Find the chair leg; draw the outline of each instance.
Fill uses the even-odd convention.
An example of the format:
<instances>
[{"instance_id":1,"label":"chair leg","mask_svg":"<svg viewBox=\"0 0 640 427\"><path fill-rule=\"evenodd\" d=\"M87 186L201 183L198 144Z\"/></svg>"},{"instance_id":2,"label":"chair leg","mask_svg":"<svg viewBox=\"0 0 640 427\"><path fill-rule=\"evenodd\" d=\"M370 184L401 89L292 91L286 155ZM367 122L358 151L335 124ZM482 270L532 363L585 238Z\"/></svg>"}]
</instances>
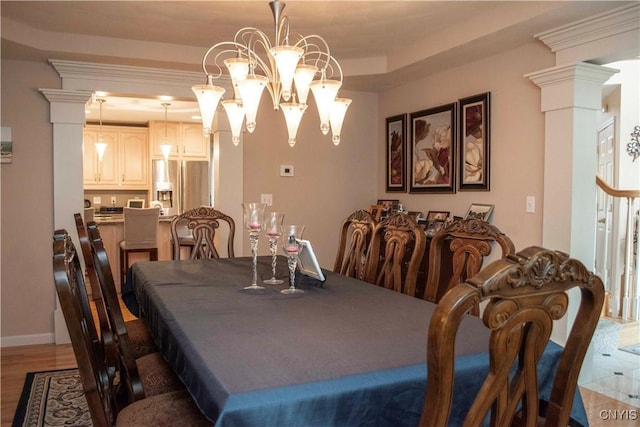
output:
<instances>
[{"instance_id":1,"label":"chair leg","mask_svg":"<svg viewBox=\"0 0 640 427\"><path fill-rule=\"evenodd\" d=\"M157 261L158 259L158 248L152 248L150 251L150 261Z\"/></svg>"},{"instance_id":2,"label":"chair leg","mask_svg":"<svg viewBox=\"0 0 640 427\"><path fill-rule=\"evenodd\" d=\"M128 265L128 251L125 249L120 248L120 283L121 289L124 287L127 267Z\"/></svg>"}]
</instances>

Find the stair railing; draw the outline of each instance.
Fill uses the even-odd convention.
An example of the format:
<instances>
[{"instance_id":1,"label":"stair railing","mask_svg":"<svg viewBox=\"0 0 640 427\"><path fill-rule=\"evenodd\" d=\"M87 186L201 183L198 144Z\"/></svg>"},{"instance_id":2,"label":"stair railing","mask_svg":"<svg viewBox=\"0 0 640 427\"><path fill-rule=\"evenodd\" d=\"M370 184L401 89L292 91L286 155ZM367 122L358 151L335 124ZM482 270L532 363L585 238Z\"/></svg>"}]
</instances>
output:
<instances>
[{"instance_id":1,"label":"stair railing","mask_svg":"<svg viewBox=\"0 0 640 427\"><path fill-rule=\"evenodd\" d=\"M622 288L622 311L621 318L626 319L640 320L640 282L639 278L640 256L638 233L640 226L640 215L637 210L634 212L636 200L640 199L640 190L622 190L616 189L608 185L600 176L596 174L596 182L597 186L610 196L620 198L627 198L627 204L624 261L624 268ZM632 288L633 290L633 304L631 304L631 300L630 293ZM630 281L633 276L633 287Z\"/></svg>"}]
</instances>

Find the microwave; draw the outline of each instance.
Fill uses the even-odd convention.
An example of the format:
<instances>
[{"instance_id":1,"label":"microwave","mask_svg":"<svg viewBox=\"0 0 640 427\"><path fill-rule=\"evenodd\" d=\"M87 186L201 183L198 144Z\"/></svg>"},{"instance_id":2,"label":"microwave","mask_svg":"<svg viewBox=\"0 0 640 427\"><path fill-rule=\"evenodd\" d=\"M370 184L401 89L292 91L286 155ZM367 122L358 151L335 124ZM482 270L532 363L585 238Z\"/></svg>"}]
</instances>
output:
<instances>
[{"instance_id":1,"label":"microwave","mask_svg":"<svg viewBox=\"0 0 640 427\"><path fill-rule=\"evenodd\" d=\"M145 200L143 199L130 199L128 200L127 201L127 208L144 208L145 206Z\"/></svg>"}]
</instances>

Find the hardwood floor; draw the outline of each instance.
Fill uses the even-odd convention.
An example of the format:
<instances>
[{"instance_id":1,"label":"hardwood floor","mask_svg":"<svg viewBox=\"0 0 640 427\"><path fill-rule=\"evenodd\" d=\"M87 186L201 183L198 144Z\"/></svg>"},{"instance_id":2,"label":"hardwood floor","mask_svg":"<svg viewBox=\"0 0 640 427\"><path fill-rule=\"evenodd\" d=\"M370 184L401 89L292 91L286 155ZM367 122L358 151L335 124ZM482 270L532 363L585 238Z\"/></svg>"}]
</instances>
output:
<instances>
[{"instance_id":1,"label":"hardwood floor","mask_svg":"<svg viewBox=\"0 0 640 427\"><path fill-rule=\"evenodd\" d=\"M77 366L71 345L44 344L28 346L1 348L1 392L0 397L1 427L10 427L11 425L27 372L34 372L69 368ZM638 426L638 419L640 419L640 409L591 390L581 387L581 392L588 415L590 426L595 427L625 427ZM614 420L606 417L618 410L617 414L625 414L627 410L626 414L636 414L634 420ZM129 313L125 308L122 313ZM635 333L630 337L635 338ZM127 317L128 320L133 317Z\"/></svg>"}]
</instances>

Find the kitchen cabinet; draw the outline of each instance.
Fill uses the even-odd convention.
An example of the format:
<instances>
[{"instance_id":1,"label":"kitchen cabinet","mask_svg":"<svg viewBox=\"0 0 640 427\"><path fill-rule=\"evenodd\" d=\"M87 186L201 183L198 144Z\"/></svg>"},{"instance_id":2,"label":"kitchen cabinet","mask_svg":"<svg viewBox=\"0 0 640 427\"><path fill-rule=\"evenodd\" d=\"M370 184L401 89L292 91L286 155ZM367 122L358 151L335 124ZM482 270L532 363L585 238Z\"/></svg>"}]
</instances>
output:
<instances>
[{"instance_id":1,"label":"kitchen cabinet","mask_svg":"<svg viewBox=\"0 0 640 427\"><path fill-rule=\"evenodd\" d=\"M102 162L98 161L95 145L99 137L99 126L89 125L85 127L83 138L83 182L86 189L148 190L149 184L149 146L148 129L122 126L102 126L103 140L107 145Z\"/></svg>"},{"instance_id":2,"label":"kitchen cabinet","mask_svg":"<svg viewBox=\"0 0 640 427\"><path fill-rule=\"evenodd\" d=\"M209 139L203 135L202 127L202 123L170 122L166 122L166 130L164 121L150 121L149 126L151 153L152 159L163 159L164 156L160 147L164 142L166 132L167 140L172 146L172 149L169 158L173 160L209 160L210 144Z\"/></svg>"}]
</instances>

